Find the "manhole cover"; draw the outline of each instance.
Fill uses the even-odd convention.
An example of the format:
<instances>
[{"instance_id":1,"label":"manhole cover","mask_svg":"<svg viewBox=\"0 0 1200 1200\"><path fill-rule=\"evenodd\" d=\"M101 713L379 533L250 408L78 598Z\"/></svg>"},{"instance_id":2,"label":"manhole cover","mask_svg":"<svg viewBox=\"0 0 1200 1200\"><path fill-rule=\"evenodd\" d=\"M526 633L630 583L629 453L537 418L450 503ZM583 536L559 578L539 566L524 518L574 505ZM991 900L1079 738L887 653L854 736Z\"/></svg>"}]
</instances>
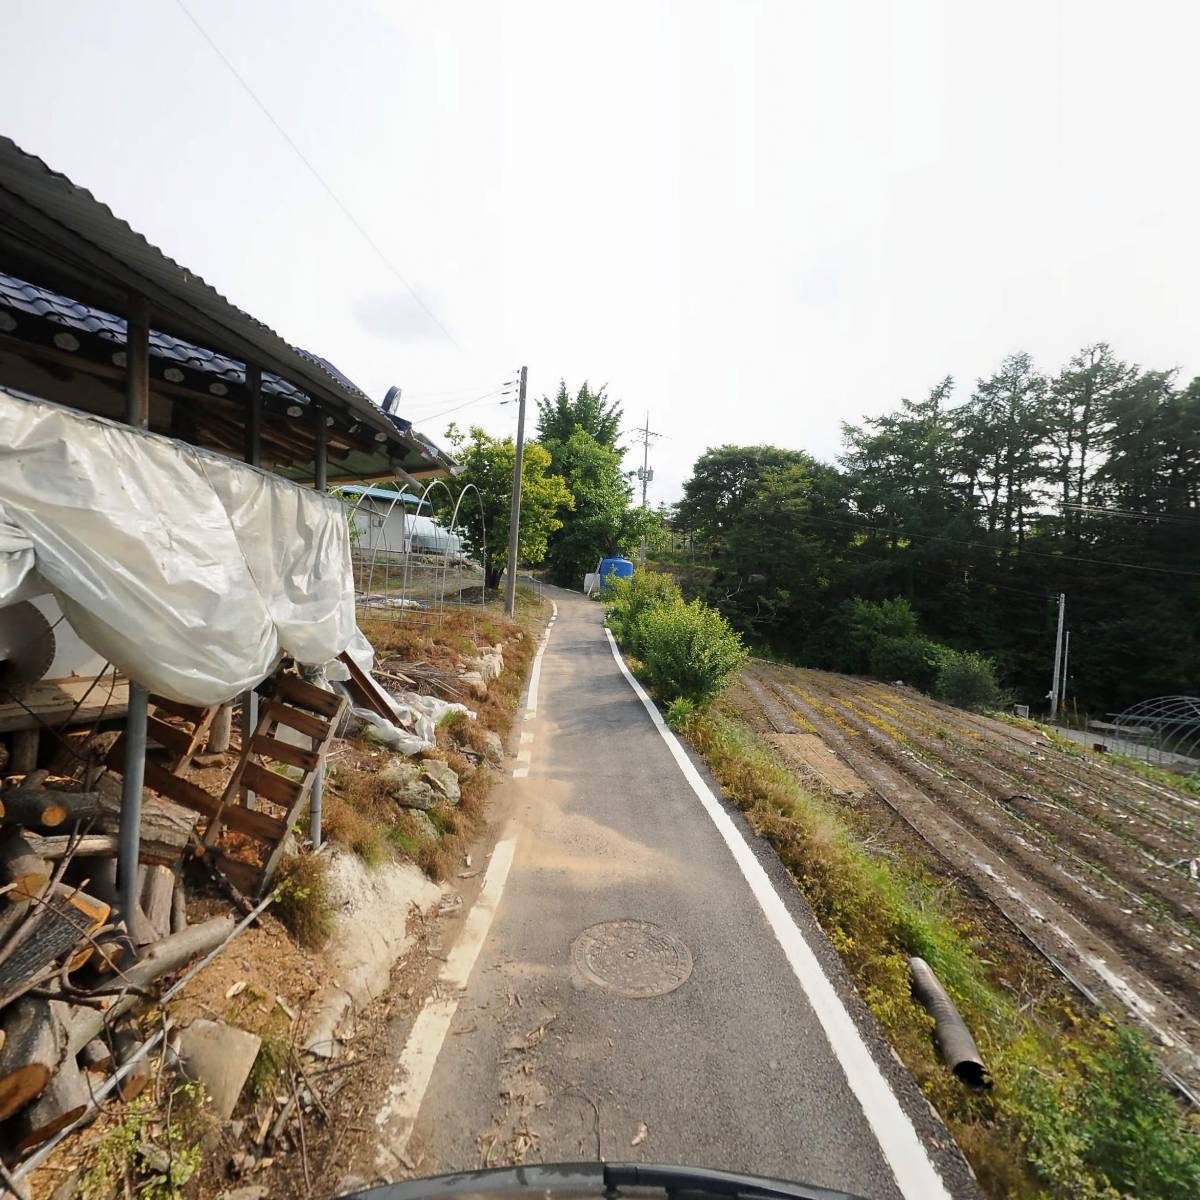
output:
<instances>
[{"instance_id":1,"label":"manhole cover","mask_svg":"<svg viewBox=\"0 0 1200 1200\"><path fill-rule=\"evenodd\" d=\"M628 919L598 924L587 929L576 938L572 945L572 961L577 970L591 982L618 995L634 998L647 998L666 994L678 988L689 978L693 968L692 956L684 943L658 926L648 922Z\"/></svg>"}]
</instances>

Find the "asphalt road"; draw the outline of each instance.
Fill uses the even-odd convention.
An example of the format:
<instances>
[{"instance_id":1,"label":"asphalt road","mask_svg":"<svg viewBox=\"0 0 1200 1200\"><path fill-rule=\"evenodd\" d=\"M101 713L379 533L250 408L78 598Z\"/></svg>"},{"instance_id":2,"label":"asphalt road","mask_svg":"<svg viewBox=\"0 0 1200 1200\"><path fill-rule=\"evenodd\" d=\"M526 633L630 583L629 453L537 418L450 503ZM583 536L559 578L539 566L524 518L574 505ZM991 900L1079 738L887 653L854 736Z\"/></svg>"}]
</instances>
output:
<instances>
[{"instance_id":1,"label":"asphalt road","mask_svg":"<svg viewBox=\"0 0 1200 1200\"><path fill-rule=\"evenodd\" d=\"M780 1176L877 1198L901 1195L896 1179L826 1034L735 859L611 654L598 604L555 589L560 614L544 655L536 718L519 723L530 774L504 783L498 802L510 804L517 835L515 855L498 907L424 1094L408 1151L422 1174L522 1161L634 1160L681 1163ZM939 1127L852 997L849 1010L953 1195L972 1195L973 1188ZM830 978L844 995L850 991L838 964L776 859L746 830L752 846ZM686 971L686 956L657 933L647 945L644 925L621 925L573 954L573 943L589 928L608 922L650 923L684 944L692 959L687 980L663 996L634 996L597 984L598 977L627 992L675 984Z\"/></svg>"}]
</instances>

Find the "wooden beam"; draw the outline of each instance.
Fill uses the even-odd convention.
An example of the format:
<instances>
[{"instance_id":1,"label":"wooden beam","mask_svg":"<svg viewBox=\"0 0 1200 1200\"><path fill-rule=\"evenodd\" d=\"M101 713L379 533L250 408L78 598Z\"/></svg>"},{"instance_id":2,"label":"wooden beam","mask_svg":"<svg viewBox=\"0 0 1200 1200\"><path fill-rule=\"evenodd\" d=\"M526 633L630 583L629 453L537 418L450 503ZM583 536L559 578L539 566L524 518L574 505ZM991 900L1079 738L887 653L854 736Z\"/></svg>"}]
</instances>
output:
<instances>
[{"instance_id":1,"label":"wooden beam","mask_svg":"<svg viewBox=\"0 0 1200 1200\"><path fill-rule=\"evenodd\" d=\"M315 407L314 418L315 431L314 444L314 488L321 492L325 492L327 487L328 445L328 430L326 424L326 413L319 407Z\"/></svg>"},{"instance_id":2,"label":"wooden beam","mask_svg":"<svg viewBox=\"0 0 1200 1200\"><path fill-rule=\"evenodd\" d=\"M261 368L255 364L247 363L245 368L247 392L247 402L245 432L245 448L244 461L250 465L259 466L261 462L261 435L263 411L262 398L262 375Z\"/></svg>"},{"instance_id":3,"label":"wooden beam","mask_svg":"<svg viewBox=\"0 0 1200 1200\"><path fill-rule=\"evenodd\" d=\"M136 292L131 292L127 308L126 369L126 420L128 424L144 428L149 426L149 312L145 297Z\"/></svg>"}]
</instances>

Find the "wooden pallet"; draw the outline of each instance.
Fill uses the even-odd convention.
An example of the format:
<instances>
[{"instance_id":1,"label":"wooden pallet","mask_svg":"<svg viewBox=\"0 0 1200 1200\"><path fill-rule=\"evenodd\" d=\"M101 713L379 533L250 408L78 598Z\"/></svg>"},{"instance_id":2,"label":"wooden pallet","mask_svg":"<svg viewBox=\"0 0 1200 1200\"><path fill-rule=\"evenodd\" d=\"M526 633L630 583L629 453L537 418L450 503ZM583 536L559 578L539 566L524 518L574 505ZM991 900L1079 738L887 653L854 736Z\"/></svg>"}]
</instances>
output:
<instances>
[{"instance_id":1,"label":"wooden pallet","mask_svg":"<svg viewBox=\"0 0 1200 1200\"><path fill-rule=\"evenodd\" d=\"M165 749L168 773L177 775L189 765L193 756L202 748L220 706L204 707L186 704L155 695L148 697L147 740ZM107 760L110 769L123 770L125 735L123 731L111 748ZM167 721L164 716L174 716L182 722L178 724Z\"/></svg>"}]
</instances>

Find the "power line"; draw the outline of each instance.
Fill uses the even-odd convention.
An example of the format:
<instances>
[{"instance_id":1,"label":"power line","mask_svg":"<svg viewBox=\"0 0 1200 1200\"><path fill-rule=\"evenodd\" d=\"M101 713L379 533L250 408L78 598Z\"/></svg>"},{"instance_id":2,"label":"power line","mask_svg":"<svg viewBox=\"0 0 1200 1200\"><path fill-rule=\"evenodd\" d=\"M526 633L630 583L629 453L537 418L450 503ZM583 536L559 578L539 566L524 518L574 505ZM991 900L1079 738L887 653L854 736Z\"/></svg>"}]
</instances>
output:
<instances>
[{"instance_id":1,"label":"power line","mask_svg":"<svg viewBox=\"0 0 1200 1200\"><path fill-rule=\"evenodd\" d=\"M461 346L445 325L419 295L415 288L388 256L303 152L284 127L276 118L182 0L176 0L176 4L220 59L249 97L283 138L302 163L392 275L403 285L426 315L456 349L463 353Z\"/></svg>"},{"instance_id":2,"label":"power line","mask_svg":"<svg viewBox=\"0 0 1200 1200\"><path fill-rule=\"evenodd\" d=\"M500 387L475 398L441 411L429 414L419 415L411 418L414 422L418 420L423 421L431 421L480 403L492 397L510 393L513 383L506 383Z\"/></svg>"}]
</instances>

